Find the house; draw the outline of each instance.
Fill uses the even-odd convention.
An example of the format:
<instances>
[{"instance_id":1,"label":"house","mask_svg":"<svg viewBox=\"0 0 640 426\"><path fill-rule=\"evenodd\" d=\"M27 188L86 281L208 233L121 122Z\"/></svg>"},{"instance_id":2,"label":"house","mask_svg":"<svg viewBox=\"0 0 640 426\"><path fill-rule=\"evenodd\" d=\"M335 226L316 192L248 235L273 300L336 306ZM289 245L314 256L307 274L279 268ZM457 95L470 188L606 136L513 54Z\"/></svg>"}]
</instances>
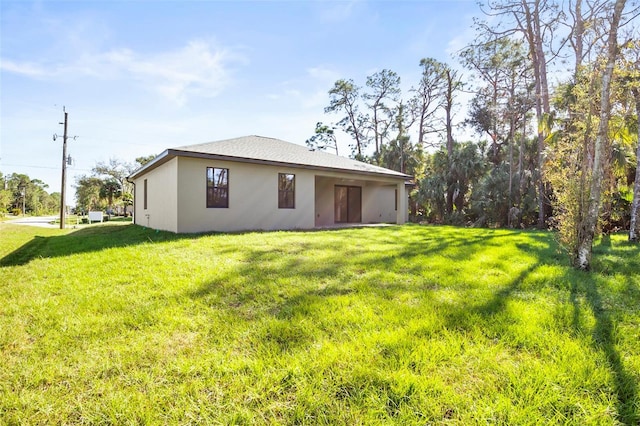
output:
<instances>
[{"instance_id":1,"label":"house","mask_svg":"<svg viewBox=\"0 0 640 426\"><path fill-rule=\"evenodd\" d=\"M180 233L220 231L302 229L333 226L337 224L404 223L408 216L408 191L405 183L410 176L391 170L324 152L314 151L304 146L262 136L247 136L238 138L168 149L131 175L128 179L135 184L135 223L143 226Z\"/></svg>"}]
</instances>

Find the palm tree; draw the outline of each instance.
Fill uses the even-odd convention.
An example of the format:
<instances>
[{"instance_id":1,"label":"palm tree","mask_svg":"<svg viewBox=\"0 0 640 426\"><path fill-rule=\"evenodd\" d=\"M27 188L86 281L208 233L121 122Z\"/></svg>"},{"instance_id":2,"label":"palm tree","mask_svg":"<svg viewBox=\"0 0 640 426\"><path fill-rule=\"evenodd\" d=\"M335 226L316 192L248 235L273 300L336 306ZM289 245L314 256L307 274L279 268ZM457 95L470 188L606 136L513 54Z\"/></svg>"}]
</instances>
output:
<instances>
[{"instance_id":1,"label":"palm tree","mask_svg":"<svg viewBox=\"0 0 640 426\"><path fill-rule=\"evenodd\" d=\"M117 180L113 179L106 179L103 183L100 189L100 197L108 199L108 215L110 216L111 212L113 208L113 201L114 197L120 197L121 193L120 185Z\"/></svg>"}]
</instances>

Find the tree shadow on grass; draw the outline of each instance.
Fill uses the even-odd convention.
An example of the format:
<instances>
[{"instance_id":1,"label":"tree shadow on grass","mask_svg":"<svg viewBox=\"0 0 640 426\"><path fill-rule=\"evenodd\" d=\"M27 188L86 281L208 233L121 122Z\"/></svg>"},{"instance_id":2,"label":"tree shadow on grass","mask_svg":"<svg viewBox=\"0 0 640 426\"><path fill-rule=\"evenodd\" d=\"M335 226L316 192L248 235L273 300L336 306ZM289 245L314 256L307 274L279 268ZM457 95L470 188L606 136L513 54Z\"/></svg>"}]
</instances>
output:
<instances>
[{"instance_id":1,"label":"tree shadow on grass","mask_svg":"<svg viewBox=\"0 0 640 426\"><path fill-rule=\"evenodd\" d=\"M17 266L24 265L38 258L51 258L67 256L82 253L94 252L112 248L121 248L139 244L172 241L188 238L196 238L200 235L178 234L155 230L131 224L105 224L80 229L68 234L52 236L35 236L29 241L3 257L0 261L0 267Z\"/></svg>"},{"instance_id":2,"label":"tree shadow on grass","mask_svg":"<svg viewBox=\"0 0 640 426\"><path fill-rule=\"evenodd\" d=\"M224 303L239 311L253 311L256 307L252 306L259 297L266 297L270 306L266 311L272 313L298 312L296 306L304 305L323 297L339 296L360 291L385 299L393 298L393 294L412 293L418 298L431 297L434 289L439 289L438 282L424 279L393 281L397 273L419 276L422 271L430 269L429 259L436 255L445 258L452 265L462 262L469 262L476 255L502 247L506 238L523 233L514 231L474 230L471 236L459 237L460 229L440 227L430 232L429 228L421 227L406 235L396 235L398 228L389 227L372 230L358 229L349 231L348 238L342 238L337 229L331 238L314 240L312 235L297 247L287 248L279 247L267 249L259 247L244 247L241 263L229 273L224 273L200 285L197 289L190 291L189 296L196 299L207 299L214 303ZM492 299L484 305L472 307L472 312L487 316L493 315L503 309L507 300L529 273L538 267L539 261L524 267L520 274L494 294ZM547 234L525 233L525 241L533 240L532 244L524 243L515 244L517 249L533 255L535 259L546 258L555 253ZM287 283L288 289L282 293L288 293L278 299L269 294L278 286L264 281L264 277L272 277L280 283ZM315 250L328 256L320 260L305 254L307 250ZM302 277L305 281L297 286L290 283ZM498 268L506 266L490 264L487 268ZM457 319L451 318L451 324L456 323ZM476 285L472 282L468 282L471 288ZM499 259L507 263L510 259ZM228 282L235 280L235 285Z\"/></svg>"},{"instance_id":3,"label":"tree shadow on grass","mask_svg":"<svg viewBox=\"0 0 640 426\"><path fill-rule=\"evenodd\" d=\"M614 277L619 285L610 291L615 291L615 295L607 296L594 274L578 273L581 277L573 282L570 299L574 307L574 327L578 330L582 328L578 320L580 308L579 296L584 295L589 309L596 320L592 331L594 348L601 350L605 356L613 376L618 408L618 420L624 424L631 425L640 425L640 400L637 377L624 365L623 360L616 346L619 337L616 317L622 312L635 310L640 299L640 245L620 240L614 245L610 234L602 237L600 244L594 246L593 261L593 272L603 276Z\"/></svg>"},{"instance_id":4,"label":"tree shadow on grass","mask_svg":"<svg viewBox=\"0 0 640 426\"><path fill-rule=\"evenodd\" d=\"M408 282L390 282L384 272L397 270L401 265L399 261L409 262L409 269L402 263L405 273L418 275L430 266L424 261L435 255L443 256L457 262L470 261L479 250L492 250L505 242L499 238L510 234L480 232L458 239L454 230L438 230L396 235L397 227L374 231L351 231L345 239L337 232L334 239L316 241L311 237L298 247L290 250L280 248L283 253L256 248L247 251L239 269L234 270L233 275L219 276L203 284L189 295L194 299L210 298L213 303L226 303L234 309L240 311L260 308L258 303L267 302L251 319L273 319L285 321L301 318L312 321L320 317L327 298L348 296L355 292L373 296L369 303L374 306L386 292L413 293L417 298L432 297L431 287L421 284L419 279ZM638 424L640 418L637 411L638 391L634 376L625 367L621 356L616 347L616 319L608 309L596 284L597 269L590 274L573 273L565 257L560 254L551 236L543 233L526 233L526 238L513 242L513 261L520 261L520 254L528 254L527 259L506 282L480 301L465 297L475 295L472 281L454 290L463 293L462 302L444 321L445 327L451 329L470 328L490 322L505 311L510 298L520 291L536 292L540 289L537 282L527 280L538 268L555 265L565 269L550 281L543 277L540 286L559 286L570 291L570 299L575 308L574 327L579 328L579 294L583 293L596 322L592 331L595 348L603 353L614 379L614 394L617 399L618 420L626 424ZM313 340L301 331L297 334L295 320L290 324L276 324L281 328L265 334L263 328L258 338L277 340L279 345L288 350L306 351ZM613 253L599 262L611 269L637 275L636 260L628 260L628 255L616 256L619 245L605 243L602 248ZM280 283L264 283L265 275L286 283L291 291L280 296L271 294ZM322 263L304 254L308 249L328 253ZM638 289L634 280L627 278L627 292L637 300ZM226 280L234 280L238 276L243 277L241 285L232 285L233 292L224 287ZM359 279L360 273L368 275L364 286ZM638 255L633 247L625 248L633 256ZM295 278L306 280L299 288ZM298 345L290 345L289 338L298 341ZM261 282L257 288L253 287L254 282ZM508 264L511 259L502 259Z\"/></svg>"},{"instance_id":5,"label":"tree shadow on grass","mask_svg":"<svg viewBox=\"0 0 640 426\"><path fill-rule=\"evenodd\" d=\"M508 283L504 285L491 296L488 300L477 303L473 301L464 301L460 309L456 310L449 314L446 320L447 327L455 329L464 329L477 326L478 319L485 320L489 320L504 311L510 298L517 292L529 275L536 271L540 266L544 264L544 259L551 259L555 252L554 248L550 245L548 240L541 239L542 245L533 245L526 243L517 243L516 247L520 250L533 255L536 260L525 267Z\"/></svg>"},{"instance_id":6,"label":"tree shadow on grass","mask_svg":"<svg viewBox=\"0 0 640 426\"><path fill-rule=\"evenodd\" d=\"M625 277L626 285L621 296L630 300L627 304L623 301L616 304L632 309L628 304L640 299L640 290L630 277L640 271L639 246L627 247L625 243L618 245L612 245L610 236L605 236L595 251L595 266L591 274L572 270L565 273L562 280L570 284L570 300L574 307L573 326L576 330L582 328L580 321L580 304L578 298L581 293L585 296L588 307L595 319L595 325L592 330L594 347L605 355L610 370L613 376L617 403L618 420L624 424L631 425L640 425L640 413L638 409L638 389L636 379L632 373L627 370L616 347L616 321L612 316L613 309L605 303L597 284L597 273L607 275L612 271ZM487 302L473 306L462 317L471 319L475 313L483 317L492 316L503 310L510 295L515 292L526 277L542 265L538 262L531 265L520 273L511 283L500 290ZM552 259L554 249L550 246L543 248L517 244L518 248L529 253L534 252L538 259ZM460 324L464 320L456 317L451 320L450 324ZM621 257L619 250L629 251L631 255Z\"/></svg>"},{"instance_id":7,"label":"tree shadow on grass","mask_svg":"<svg viewBox=\"0 0 640 426\"><path fill-rule=\"evenodd\" d=\"M456 242L451 246L460 253L453 257L457 261L468 262L483 251L501 250L505 245L505 241L512 244L513 248L508 250L496 260L495 258L489 263L479 261L480 269L476 272L480 275L492 269L498 272L505 272L504 268L509 267L509 275L514 275L513 265L522 264L517 273L507 283L503 284L485 301L465 300L460 310L463 316L467 314L490 317L503 310L512 294L517 291L530 274L543 265L564 263L557 249L552 243L552 236L545 233L535 232L510 231L503 234L484 236L469 241L465 239ZM451 318L450 325L459 324L459 317ZM510 241L511 237L523 236L527 239ZM476 283L470 282L470 288L474 287ZM523 255L527 260L523 261Z\"/></svg>"},{"instance_id":8,"label":"tree shadow on grass","mask_svg":"<svg viewBox=\"0 0 640 426\"><path fill-rule=\"evenodd\" d=\"M618 274L629 276L636 274L640 271L640 244L632 243L626 240L626 234L623 236L625 240L620 240L621 235L617 235L618 242L612 245L611 239L611 235L605 235L593 246L592 268L594 272L600 273L605 275Z\"/></svg>"},{"instance_id":9,"label":"tree shadow on grass","mask_svg":"<svg viewBox=\"0 0 640 426\"><path fill-rule=\"evenodd\" d=\"M622 424L631 425L640 425L640 418L637 381L635 377L624 365L616 345L617 338L615 321L612 317L612 308L606 306L604 302L596 281L591 274L580 272L575 272L582 277L566 277L572 282L570 298L574 310L573 323L573 328L580 331L583 327L579 321L581 307L579 296L584 294L589 309L595 319L595 324L592 329L592 339L594 348L604 354L613 378L615 395L617 400L617 409L618 419ZM629 279L626 293L631 292L637 294L637 289Z\"/></svg>"},{"instance_id":10,"label":"tree shadow on grass","mask_svg":"<svg viewBox=\"0 0 640 426\"><path fill-rule=\"evenodd\" d=\"M107 224L85 227L67 234L50 236L43 236L35 235L32 239L0 259L0 267L24 265L37 258L52 258L99 251L111 248L119 248L148 243L156 243L189 239L197 239L205 236L220 235L239 235L257 233L273 234L278 233L308 233L312 235L316 232L348 231L350 228L322 229L316 229L304 231L297 230L285 231L246 231L230 233L211 232L187 234L178 234L170 232L157 230L129 223L123 224ZM386 232L393 232L389 229L394 227L385 227ZM366 228L359 228L366 233Z\"/></svg>"}]
</instances>

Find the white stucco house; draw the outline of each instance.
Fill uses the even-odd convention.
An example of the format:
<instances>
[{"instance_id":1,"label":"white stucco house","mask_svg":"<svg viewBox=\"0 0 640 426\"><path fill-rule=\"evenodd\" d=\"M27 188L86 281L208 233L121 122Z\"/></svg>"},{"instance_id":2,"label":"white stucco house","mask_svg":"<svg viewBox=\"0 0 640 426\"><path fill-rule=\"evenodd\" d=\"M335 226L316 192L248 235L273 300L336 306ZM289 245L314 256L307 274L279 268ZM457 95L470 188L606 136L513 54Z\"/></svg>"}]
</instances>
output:
<instances>
[{"instance_id":1,"label":"white stucco house","mask_svg":"<svg viewBox=\"0 0 640 426\"><path fill-rule=\"evenodd\" d=\"M324 152L312 151L304 146L262 136L247 136L238 138L168 149L131 175L128 179L134 183L135 223L147 227L179 233L220 231L306 229L333 226L337 224L404 223L408 216L408 191L406 183L411 176L391 170Z\"/></svg>"}]
</instances>

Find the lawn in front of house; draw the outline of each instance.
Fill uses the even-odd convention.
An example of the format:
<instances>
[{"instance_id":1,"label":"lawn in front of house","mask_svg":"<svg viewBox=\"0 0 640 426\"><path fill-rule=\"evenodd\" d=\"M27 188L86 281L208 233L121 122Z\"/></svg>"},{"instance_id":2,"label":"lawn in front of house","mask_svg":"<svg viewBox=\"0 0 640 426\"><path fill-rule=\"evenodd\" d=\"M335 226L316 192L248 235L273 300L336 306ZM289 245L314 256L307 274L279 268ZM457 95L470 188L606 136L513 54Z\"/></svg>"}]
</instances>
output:
<instances>
[{"instance_id":1,"label":"lawn in front of house","mask_svg":"<svg viewBox=\"0 0 640 426\"><path fill-rule=\"evenodd\" d=\"M592 274L572 270L550 233L408 225L306 232L176 235L120 223L64 231L0 224L0 418L7 423L60 423L369 424L487 424L637 424L640 420L637 382L640 378L640 248L627 244L621 234L597 242Z\"/></svg>"}]
</instances>

